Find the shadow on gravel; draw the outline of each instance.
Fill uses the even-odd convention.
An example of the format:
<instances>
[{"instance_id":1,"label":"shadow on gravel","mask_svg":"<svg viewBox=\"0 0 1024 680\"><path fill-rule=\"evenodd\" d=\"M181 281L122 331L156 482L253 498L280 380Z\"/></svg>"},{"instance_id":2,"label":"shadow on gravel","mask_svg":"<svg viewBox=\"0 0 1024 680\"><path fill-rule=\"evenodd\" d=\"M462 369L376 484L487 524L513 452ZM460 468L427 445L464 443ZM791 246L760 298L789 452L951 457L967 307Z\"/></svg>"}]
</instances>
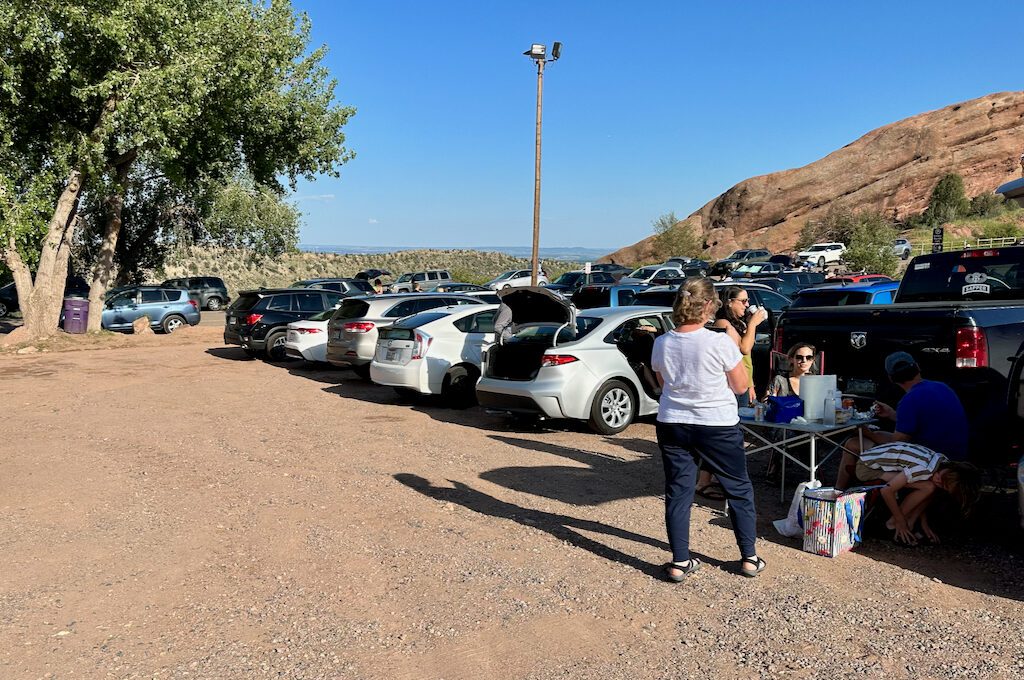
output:
<instances>
[{"instance_id":1,"label":"shadow on gravel","mask_svg":"<svg viewBox=\"0 0 1024 680\"><path fill-rule=\"evenodd\" d=\"M248 362L258 360L254 357L251 357L245 354L241 347L233 346L229 347L216 347L207 349L206 353L217 358L225 359L235 361L244 361Z\"/></svg>"},{"instance_id":2,"label":"shadow on gravel","mask_svg":"<svg viewBox=\"0 0 1024 680\"><path fill-rule=\"evenodd\" d=\"M590 552L599 557L629 566L649 576L661 578L661 566L648 563L589 538L578 531L583 531L602 534L651 546L667 552L669 548L666 542L599 522L525 508L505 502L476 490L464 484L449 480L452 488L434 486L427 480L414 474L400 473L393 476L397 481L422 494L435 500L457 504L484 515L513 521L525 526L541 530L558 539ZM693 553L709 565L720 567L725 563L718 560Z\"/></svg>"},{"instance_id":3,"label":"shadow on gravel","mask_svg":"<svg viewBox=\"0 0 1024 680\"><path fill-rule=\"evenodd\" d=\"M496 435L489 435L493 440L523 449L554 455L583 464L587 467L571 466L520 466L499 468L480 473L480 478L512 490L544 497L574 505L592 506L616 500L661 494L664 482L660 458L651 456L638 460L634 459L626 460L611 455L527 439Z\"/></svg>"}]
</instances>

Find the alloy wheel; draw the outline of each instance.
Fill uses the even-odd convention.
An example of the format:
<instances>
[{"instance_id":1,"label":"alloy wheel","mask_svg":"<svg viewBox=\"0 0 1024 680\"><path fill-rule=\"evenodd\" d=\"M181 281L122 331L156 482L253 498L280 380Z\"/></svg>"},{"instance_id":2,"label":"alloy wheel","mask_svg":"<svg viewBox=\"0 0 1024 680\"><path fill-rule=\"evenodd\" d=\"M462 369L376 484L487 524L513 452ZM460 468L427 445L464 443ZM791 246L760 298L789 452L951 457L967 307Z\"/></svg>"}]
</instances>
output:
<instances>
[{"instance_id":1,"label":"alloy wheel","mask_svg":"<svg viewBox=\"0 0 1024 680\"><path fill-rule=\"evenodd\" d=\"M608 391L602 400L600 409L602 419L609 427L620 428L627 424L632 414L632 402L631 395L624 389L616 387Z\"/></svg>"}]
</instances>

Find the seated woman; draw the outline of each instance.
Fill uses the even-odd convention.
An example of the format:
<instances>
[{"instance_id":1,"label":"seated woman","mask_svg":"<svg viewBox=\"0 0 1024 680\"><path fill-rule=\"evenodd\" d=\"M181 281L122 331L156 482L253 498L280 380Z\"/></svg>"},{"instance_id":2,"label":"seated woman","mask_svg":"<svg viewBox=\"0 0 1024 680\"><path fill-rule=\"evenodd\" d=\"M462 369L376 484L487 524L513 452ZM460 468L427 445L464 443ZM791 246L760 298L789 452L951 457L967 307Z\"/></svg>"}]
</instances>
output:
<instances>
[{"instance_id":1,"label":"seated woman","mask_svg":"<svg viewBox=\"0 0 1024 680\"><path fill-rule=\"evenodd\" d=\"M816 350L814 346L808 343L797 343L790 348L786 355L788 362L786 369L777 373L768 389L768 396L799 396L800 378L804 375L815 374L814 363Z\"/></svg>"}]
</instances>

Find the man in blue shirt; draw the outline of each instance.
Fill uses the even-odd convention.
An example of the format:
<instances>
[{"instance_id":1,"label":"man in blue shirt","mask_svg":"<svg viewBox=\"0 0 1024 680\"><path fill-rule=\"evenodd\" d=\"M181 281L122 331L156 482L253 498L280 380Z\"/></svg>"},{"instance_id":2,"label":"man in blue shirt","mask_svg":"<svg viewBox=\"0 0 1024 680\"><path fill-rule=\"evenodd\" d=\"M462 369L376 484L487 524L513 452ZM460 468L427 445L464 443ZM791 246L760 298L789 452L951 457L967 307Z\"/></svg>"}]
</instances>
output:
<instances>
[{"instance_id":1,"label":"man in blue shirt","mask_svg":"<svg viewBox=\"0 0 1024 680\"><path fill-rule=\"evenodd\" d=\"M863 429L866 446L898 442L908 442L925 446L953 461L965 461L968 455L968 423L966 414L958 398L951 388L944 383L923 379L917 361L907 352L894 352L885 359L886 372L892 382L900 386L906 393L895 409L881 402L875 402L874 409L876 417L895 421L895 431L891 433L879 430ZM846 488L850 480L850 469L856 462L856 455L859 451L857 438L851 438L844 446L854 453L844 453L836 483L837 488Z\"/></svg>"}]
</instances>

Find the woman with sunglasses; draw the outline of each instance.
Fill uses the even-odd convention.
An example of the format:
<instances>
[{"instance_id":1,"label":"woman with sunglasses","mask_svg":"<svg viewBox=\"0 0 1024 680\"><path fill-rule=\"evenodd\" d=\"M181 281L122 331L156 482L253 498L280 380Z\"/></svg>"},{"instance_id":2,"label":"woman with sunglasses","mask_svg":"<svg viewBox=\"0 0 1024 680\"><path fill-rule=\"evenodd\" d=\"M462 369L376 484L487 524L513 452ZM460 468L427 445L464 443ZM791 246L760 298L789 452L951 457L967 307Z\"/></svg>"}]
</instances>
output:
<instances>
[{"instance_id":1,"label":"woman with sunglasses","mask_svg":"<svg viewBox=\"0 0 1024 680\"><path fill-rule=\"evenodd\" d=\"M748 387L748 377L738 348L732 340L705 327L721 303L709 279L690 277L680 286L673 305L672 318L675 328L655 340L651 364L662 388L656 425L657 438L665 473L665 519L673 561L665 565L665 575L671 581L680 582L699 568L701 562L689 553L690 515L699 463L703 462L719 479L729 502L729 514L741 556L740 573L748 577L755 577L765 569L765 562L755 551L756 517L752 484L749 478L735 395L745 393Z\"/></svg>"},{"instance_id":2,"label":"woman with sunglasses","mask_svg":"<svg viewBox=\"0 0 1024 680\"><path fill-rule=\"evenodd\" d=\"M776 375L767 393L772 396L799 396L799 390L800 378L804 375L811 374L814 363L815 346L805 343L798 343L790 348L787 354L789 365L788 375Z\"/></svg>"}]
</instances>

